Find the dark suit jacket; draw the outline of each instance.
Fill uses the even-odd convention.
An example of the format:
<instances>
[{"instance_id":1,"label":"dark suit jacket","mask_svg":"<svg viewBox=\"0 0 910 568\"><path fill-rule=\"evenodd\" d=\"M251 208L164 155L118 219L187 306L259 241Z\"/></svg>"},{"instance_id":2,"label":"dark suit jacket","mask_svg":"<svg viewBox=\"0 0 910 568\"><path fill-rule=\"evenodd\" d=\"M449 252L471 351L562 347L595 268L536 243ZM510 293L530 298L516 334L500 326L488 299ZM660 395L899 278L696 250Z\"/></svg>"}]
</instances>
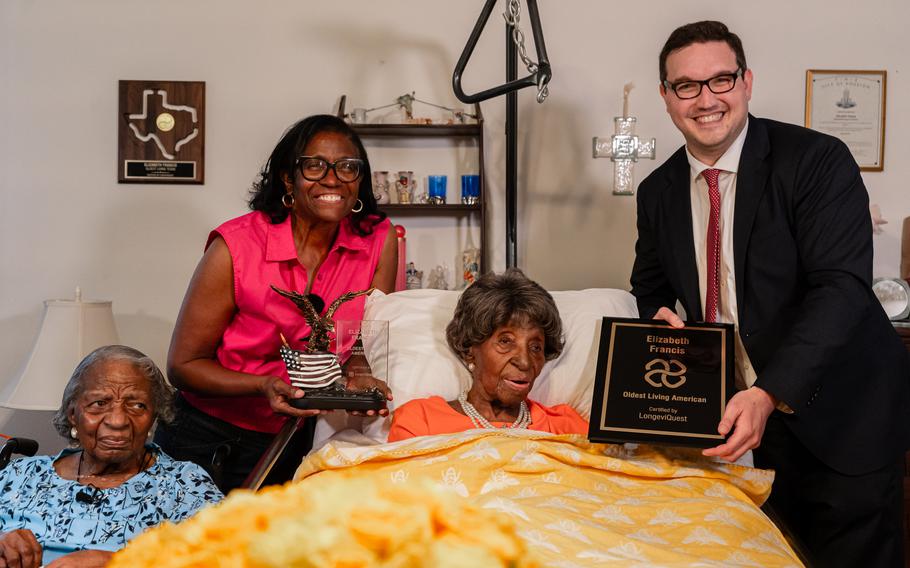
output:
<instances>
[{"instance_id":1,"label":"dark suit jacket","mask_svg":"<svg viewBox=\"0 0 910 568\"><path fill-rule=\"evenodd\" d=\"M867 194L854 159L840 140L797 126L751 117L738 171L733 233L736 292L740 335L758 376L756 385L773 394L796 412L783 418L791 431L818 459L844 474L863 474L893 462L910 444L910 362L902 344L872 292L872 231ZM684 147L679 150L640 184L638 195L638 239L631 281L641 318L651 318L661 306L674 307L679 299L691 321L703 321L692 231L689 170Z\"/></svg>"}]
</instances>

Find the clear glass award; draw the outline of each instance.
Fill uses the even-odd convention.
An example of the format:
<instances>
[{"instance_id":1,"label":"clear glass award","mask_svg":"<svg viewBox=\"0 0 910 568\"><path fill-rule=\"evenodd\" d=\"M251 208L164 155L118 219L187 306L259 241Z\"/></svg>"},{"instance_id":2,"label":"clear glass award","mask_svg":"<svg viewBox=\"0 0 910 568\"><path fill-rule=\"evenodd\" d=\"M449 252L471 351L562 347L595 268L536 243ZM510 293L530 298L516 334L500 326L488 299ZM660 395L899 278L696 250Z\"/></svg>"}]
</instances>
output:
<instances>
[{"instance_id":1,"label":"clear glass award","mask_svg":"<svg viewBox=\"0 0 910 568\"><path fill-rule=\"evenodd\" d=\"M389 349L389 322L385 320L337 320L336 325L336 338L335 353L339 360L346 363L346 372L348 377L369 376L388 383Z\"/></svg>"}]
</instances>

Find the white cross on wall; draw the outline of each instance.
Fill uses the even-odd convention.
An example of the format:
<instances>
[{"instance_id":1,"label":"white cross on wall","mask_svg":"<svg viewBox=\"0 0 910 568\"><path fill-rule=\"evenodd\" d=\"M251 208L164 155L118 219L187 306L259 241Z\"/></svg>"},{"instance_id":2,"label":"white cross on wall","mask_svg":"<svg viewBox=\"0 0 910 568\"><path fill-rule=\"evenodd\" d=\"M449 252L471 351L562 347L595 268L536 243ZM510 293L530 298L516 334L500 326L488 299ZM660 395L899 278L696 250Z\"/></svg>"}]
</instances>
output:
<instances>
[{"instance_id":1,"label":"white cross on wall","mask_svg":"<svg viewBox=\"0 0 910 568\"><path fill-rule=\"evenodd\" d=\"M593 158L610 158L614 163L614 195L634 195L634 177L633 165L640 159L655 159L656 139L651 137L650 141L641 140L635 133L636 117L629 117L628 95L633 86L630 82L624 88L623 116L614 118L615 134L609 138L593 137Z\"/></svg>"}]
</instances>

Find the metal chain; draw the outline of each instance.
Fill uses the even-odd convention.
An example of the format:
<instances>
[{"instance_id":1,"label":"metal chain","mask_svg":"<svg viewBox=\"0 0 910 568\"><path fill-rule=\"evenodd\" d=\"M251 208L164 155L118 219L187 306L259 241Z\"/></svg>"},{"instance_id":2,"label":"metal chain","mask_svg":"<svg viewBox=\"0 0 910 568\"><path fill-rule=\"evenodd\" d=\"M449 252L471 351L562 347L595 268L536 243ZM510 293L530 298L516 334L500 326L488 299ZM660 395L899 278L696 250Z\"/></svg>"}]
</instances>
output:
<instances>
[{"instance_id":1,"label":"metal chain","mask_svg":"<svg viewBox=\"0 0 910 568\"><path fill-rule=\"evenodd\" d=\"M519 26L520 22L520 0L509 0L507 11L503 13L504 20L512 27L512 38L517 47L520 58L526 66L530 73L536 73L538 69L537 63L532 60L527 56L524 35Z\"/></svg>"},{"instance_id":2,"label":"metal chain","mask_svg":"<svg viewBox=\"0 0 910 568\"><path fill-rule=\"evenodd\" d=\"M529 73L534 74L538 72L539 68L538 64L527 56L524 35L519 26L520 22L520 0L508 0L507 11L503 13L503 17L508 25L512 26L512 38L517 48L519 56L526 66ZM546 83L541 77L538 83L537 101L541 104L548 95L548 88Z\"/></svg>"}]
</instances>

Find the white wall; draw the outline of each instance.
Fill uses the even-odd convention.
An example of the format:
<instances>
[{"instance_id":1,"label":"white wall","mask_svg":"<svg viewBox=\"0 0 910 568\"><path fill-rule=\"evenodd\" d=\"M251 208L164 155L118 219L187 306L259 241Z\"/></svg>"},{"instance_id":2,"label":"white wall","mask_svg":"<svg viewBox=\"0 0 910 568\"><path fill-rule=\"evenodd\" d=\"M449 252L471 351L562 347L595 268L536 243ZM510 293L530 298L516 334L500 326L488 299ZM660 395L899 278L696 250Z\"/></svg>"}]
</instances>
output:
<instances>
[{"instance_id":1,"label":"white wall","mask_svg":"<svg viewBox=\"0 0 910 568\"><path fill-rule=\"evenodd\" d=\"M451 72L483 2L407 0L325 2L286 0L264 2L95 0L5 0L0 3L0 299L0 382L9 381L26 355L40 323L42 299L70 296L78 284L88 297L112 299L122 341L143 350L162 363L179 304L210 227L245 211L244 197L255 174L285 127L301 116L331 111L339 95L347 92L351 106L375 106L413 89L424 100L458 106L451 92ZM897 275L901 218L910 214L910 201L904 195L910 174L906 151L910 134L907 68L909 6L904 0L834 0L742 2L657 0L637 3L596 0L538 0L554 75L548 102L537 106L529 89L520 94L520 265L549 288L627 287L635 237L635 199L611 196L612 164L590 158L591 136L612 134L612 117L621 111L622 84L635 81L631 104L641 135L657 137L658 160L636 166L639 181L682 143L657 95L657 54L667 35L679 24L702 19L721 19L742 37L755 78L753 113L799 124L803 121L805 69L888 69L888 97L885 172L863 174L872 198L890 222L876 238L875 275ZM121 79L199 80L207 82L206 182L204 186L117 185L117 81ZM487 122L487 172L491 201L490 251L494 269L503 267L504 99L483 104ZM495 13L464 79L471 93L502 81L504 40L500 16ZM0 413L0 431L24 431L52 441L46 413Z\"/></svg>"}]
</instances>

